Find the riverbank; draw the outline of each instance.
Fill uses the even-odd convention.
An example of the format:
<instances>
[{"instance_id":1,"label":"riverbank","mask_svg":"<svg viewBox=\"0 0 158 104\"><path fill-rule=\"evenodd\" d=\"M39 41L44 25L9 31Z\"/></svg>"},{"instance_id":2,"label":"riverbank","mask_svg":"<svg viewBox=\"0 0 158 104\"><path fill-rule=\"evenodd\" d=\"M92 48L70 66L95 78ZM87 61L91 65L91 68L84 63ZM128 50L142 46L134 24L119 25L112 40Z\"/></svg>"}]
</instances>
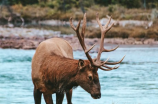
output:
<instances>
[{"instance_id":1,"label":"riverbank","mask_svg":"<svg viewBox=\"0 0 158 104\"><path fill-rule=\"evenodd\" d=\"M87 27L85 37L88 38L100 38L100 30L97 23L95 19L96 17L96 13L99 12L99 16L101 24L103 24L107 23L109 16L113 16L112 17L111 23L115 23L114 24L113 28L109 31L105 37L106 38L124 38L122 39L133 38L137 40L135 41L143 39L142 40L142 42L134 43L131 44L143 44L144 40L149 39L154 39L154 41L158 41L158 13L157 9L140 9L142 8L136 9L131 9L127 8L117 5L110 5L106 7L97 5L94 5L86 9L87 17ZM15 13L21 14L20 16L25 20L24 24L19 21L15 21L16 19L11 21L8 23L6 18L6 22L5 22L1 25L8 27L14 27L21 26L27 28L42 28L40 33L38 29L35 34L41 34L44 30L43 29L59 31L61 32L58 34L75 34L73 30L69 27L69 18L72 17L73 19L73 25L77 25L78 21L83 18L83 13L80 8L73 8L64 12L46 6L34 5L30 5L24 6L19 4L17 5L13 5L12 8ZM4 8L1 14L4 14L4 17L7 17L7 12ZM48 34L47 38L49 34L53 34L54 36L54 33L50 32L46 32L43 34ZM0 16L0 22L4 21L3 15L1 18ZM33 33L27 32L26 32L26 36ZM22 28L20 31L20 29L17 31L21 32ZM20 34L21 36L21 33L17 33ZM121 43L124 44L126 43Z\"/></svg>"},{"instance_id":2,"label":"riverbank","mask_svg":"<svg viewBox=\"0 0 158 104\"><path fill-rule=\"evenodd\" d=\"M76 36L72 34L73 35L62 35L60 31L46 30L42 29L38 29L30 28L31 29L25 28L12 28L0 27L0 48L7 48L24 49L36 49L36 48L39 44L41 42L47 39L52 38L59 37L57 38L62 38L68 41L73 48L73 50L82 50L82 49L80 45ZM127 45L131 47L136 46L144 46L142 45L150 46L154 46L158 45L158 41L154 40L155 39L137 38L124 38L126 39L118 38L105 38L105 42L104 42L108 47L113 48L110 46L120 45L121 47L125 47L123 46ZM96 51L98 49L97 44L98 46L100 42L100 38L85 38L85 42L87 46L88 47L94 44L96 44L96 47L92 50Z\"/></svg>"}]
</instances>

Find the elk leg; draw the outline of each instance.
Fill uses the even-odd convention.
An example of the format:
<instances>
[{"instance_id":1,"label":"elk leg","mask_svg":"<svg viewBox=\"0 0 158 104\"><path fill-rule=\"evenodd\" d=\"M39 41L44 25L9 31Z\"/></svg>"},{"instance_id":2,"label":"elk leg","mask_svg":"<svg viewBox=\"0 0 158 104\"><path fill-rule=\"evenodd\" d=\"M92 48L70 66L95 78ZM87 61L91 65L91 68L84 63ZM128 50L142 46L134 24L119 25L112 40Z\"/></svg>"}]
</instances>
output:
<instances>
[{"instance_id":1,"label":"elk leg","mask_svg":"<svg viewBox=\"0 0 158 104\"><path fill-rule=\"evenodd\" d=\"M72 104L71 100L72 96L72 89L66 93L67 100L67 104Z\"/></svg>"},{"instance_id":2,"label":"elk leg","mask_svg":"<svg viewBox=\"0 0 158 104\"><path fill-rule=\"evenodd\" d=\"M38 89L34 88L34 98L35 104L41 104L41 96L42 94Z\"/></svg>"},{"instance_id":3,"label":"elk leg","mask_svg":"<svg viewBox=\"0 0 158 104\"><path fill-rule=\"evenodd\" d=\"M62 104L64 96L64 93L56 93L56 104Z\"/></svg>"},{"instance_id":4,"label":"elk leg","mask_svg":"<svg viewBox=\"0 0 158 104\"><path fill-rule=\"evenodd\" d=\"M52 94L43 93L43 94L46 104L53 104L52 95Z\"/></svg>"}]
</instances>

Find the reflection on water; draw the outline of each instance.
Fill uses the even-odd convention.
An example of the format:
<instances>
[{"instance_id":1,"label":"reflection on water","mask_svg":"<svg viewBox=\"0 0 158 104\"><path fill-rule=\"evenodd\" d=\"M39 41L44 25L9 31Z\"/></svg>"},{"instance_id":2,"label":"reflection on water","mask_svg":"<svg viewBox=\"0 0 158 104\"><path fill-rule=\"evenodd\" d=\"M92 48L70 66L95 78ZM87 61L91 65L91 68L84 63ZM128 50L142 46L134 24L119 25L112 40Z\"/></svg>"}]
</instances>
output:
<instances>
[{"instance_id":1,"label":"reflection on water","mask_svg":"<svg viewBox=\"0 0 158 104\"><path fill-rule=\"evenodd\" d=\"M158 48L120 48L115 51L108 53L103 53L101 59L103 60L110 57L110 61L120 60L125 54L126 56L124 60L120 65L120 68L116 70L110 71L104 71L100 70L98 71L100 79L102 98L97 100L91 98L91 96L85 91L79 87L74 90L72 100L74 104L131 104L158 104L158 61ZM6 49L0 49L0 104L34 104L33 95L33 85L31 79L31 60L33 55L35 51L33 50L26 50ZM84 53L79 51L75 51L74 54L75 59L80 59L78 58L86 59ZM92 57L96 57L97 53L91 53ZM53 99L55 103L55 95L53 95ZM66 98L64 98L64 104L66 104ZM43 98L42 100L42 104L45 104Z\"/></svg>"}]
</instances>

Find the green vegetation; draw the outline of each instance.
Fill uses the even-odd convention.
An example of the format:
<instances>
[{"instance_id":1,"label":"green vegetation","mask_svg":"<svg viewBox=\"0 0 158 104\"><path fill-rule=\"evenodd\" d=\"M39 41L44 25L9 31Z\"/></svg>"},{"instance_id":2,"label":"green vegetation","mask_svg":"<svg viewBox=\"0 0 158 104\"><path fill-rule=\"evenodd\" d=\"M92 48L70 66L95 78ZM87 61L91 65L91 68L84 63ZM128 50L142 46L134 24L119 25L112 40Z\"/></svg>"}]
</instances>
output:
<instances>
[{"instance_id":1,"label":"green vegetation","mask_svg":"<svg viewBox=\"0 0 158 104\"><path fill-rule=\"evenodd\" d=\"M79 8L73 8L65 12L55 9L53 9L49 7L42 7L38 5L29 5L25 6L18 4L20 5L13 5L12 8L14 12L21 14L22 17L26 20L42 20L53 19L64 20L68 21L71 16L72 18L77 20L82 18L83 14L82 10ZM99 13L100 18L106 17L106 15L111 15L113 19L121 20L125 19L127 20L131 19L140 20L148 20L148 17L151 13L151 9L146 10L144 9L135 9L137 8L132 9L128 9L122 6L116 5L110 5L106 7L97 5L94 5L90 7L85 9L87 14L87 20L91 20L95 19L96 12L100 12ZM8 14L4 12L6 11L4 9L2 13L6 14Z\"/></svg>"},{"instance_id":2,"label":"green vegetation","mask_svg":"<svg viewBox=\"0 0 158 104\"><path fill-rule=\"evenodd\" d=\"M158 40L158 25L155 25L150 28L148 29L145 29L141 27L130 27L132 28L126 27L114 27L107 33L105 37L108 38L127 38L131 37L136 38L152 38L156 40ZM86 37L93 38L97 37L100 38L100 34L101 34L99 27L98 29L91 28L88 28L86 32L87 36L86 34Z\"/></svg>"},{"instance_id":3,"label":"green vegetation","mask_svg":"<svg viewBox=\"0 0 158 104\"><path fill-rule=\"evenodd\" d=\"M119 37L126 38L130 37L139 38L154 38L158 40L158 29L157 31L158 25L158 12L156 18L151 15L155 15L152 10L153 8L157 8L158 10L158 0L0 0L0 4L4 6L8 4L9 6L10 4L12 9L15 13L19 13L25 20L26 21L37 21L50 19L54 19L68 21L70 17L77 21L83 17L83 13L86 12L87 14L87 20L90 21L94 19L95 19L96 12L99 12L99 17L102 18L107 16L105 15L111 15L113 19L118 20L131 20L129 19L138 20L152 20L154 21L154 25L152 27L148 29L144 29L144 27L114 27L110 30L106 36L106 38ZM92 38L96 37L100 37L100 30L95 28L95 29L91 27L87 27L87 35L85 36ZM68 34L73 33L72 29L69 27L53 27L54 30L60 31L65 34ZM7 9L3 7L1 11L0 17L2 14L5 18L6 17L10 15ZM48 27L43 27L48 29L50 28Z\"/></svg>"},{"instance_id":4,"label":"green vegetation","mask_svg":"<svg viewBox=\"0 0 158 104\"><path fill-rule=\"evenodd\" d=\"M95 4L101 5L105 6L118 4L128 8L143 8L141 7L148 8L153 8L158 7L158 0L0 0L2 3L2 1L6 1L11 5L20 4L25 5L36 4L40 4L42 6L48 6L52 8L58 8L60 10L64 9L63 10L72 8L77 7L77 8L82 6L87 7L91 6Z\"/></svg>"},{"instance_id":5,"label":"green vegetation","mask_svg":"<svg viewBox=\"0 0 158 104\"><path fill-rule=\"evenodd\" d=\"M11 5L13 10L13 12L21 14L22 17L27 21L31 20L35 20L40 21L38 20L54 19L67 20L71 17L69 16L73 16L74 19L80 19L85 11L88 15L88 20L94 19L95 17L95 13L99 11L100 15L101 18L106 16L107 15L112 15L112 18L120 20L123 19L131 19L144 20L148 20L148 16L150 15L152 7L153 8L158 8L158 0L0 0L0 3L3 8L1 8L1 12L3 16L3 17L7 17L9 14L9 10L5 9L5 5Z\"/></svg>"}]
</instances>

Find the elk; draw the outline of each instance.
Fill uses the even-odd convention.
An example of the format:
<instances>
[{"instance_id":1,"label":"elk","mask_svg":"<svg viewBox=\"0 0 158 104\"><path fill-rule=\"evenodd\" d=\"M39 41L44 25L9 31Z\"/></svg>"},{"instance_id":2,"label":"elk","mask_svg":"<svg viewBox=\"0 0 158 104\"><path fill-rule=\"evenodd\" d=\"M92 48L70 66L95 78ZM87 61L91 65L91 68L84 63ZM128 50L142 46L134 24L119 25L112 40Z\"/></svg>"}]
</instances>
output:
<instances>
[{"instance_id":1,"label":"elk","mask_svg":"<svg viewBox=\"0 0 158 104\"><path fill-rule=\"evenodd\" d=\"M111 18L109 20L105 26L102 26L99 20L99 18L98 13L96 17L97 23L98 23L101 30L101 39L100 46L97 57L98 58L92 59L88 52L96 45L94 45L89 49L88 50L85 44L84 39L86 24L86 14L84 14L83 21L82 29L80 33L79 29L81 21L81 19L76 27L75 27L72 22L72 18L70 18L70 25L72 28L76 33L80 43L83 49L88 60L84 60L80 59L79 60L73 59L73 52L72 48L67 41L64 40L59 38L52 38L44 41L37 47L36 51L32 60L32 79L34 86L34 96L35 104L41 104L41 95L43 94L46 104L53 104L52 94L56 93L56 104L62 104L63 99L64 97L64 93L66 93L67 101L68 104L72 104L71 100L72 94L72 89L75 87L80 86L86 91L95 99L99 99L101 96L100 88L100 84L97 71L100 69L105 71L109 71L118 68L118 66L111 67L107 65L113 65L121 63L124 58L124 56L120 61L116 62L108 62L108 58L105 62L100 60L101 54L103 52L108 52L116 50L118 47L109 50L104 48L104 37L106 33L110 30L113 25L108 26L110 22Z\"/></svg>"}]
</instances>

